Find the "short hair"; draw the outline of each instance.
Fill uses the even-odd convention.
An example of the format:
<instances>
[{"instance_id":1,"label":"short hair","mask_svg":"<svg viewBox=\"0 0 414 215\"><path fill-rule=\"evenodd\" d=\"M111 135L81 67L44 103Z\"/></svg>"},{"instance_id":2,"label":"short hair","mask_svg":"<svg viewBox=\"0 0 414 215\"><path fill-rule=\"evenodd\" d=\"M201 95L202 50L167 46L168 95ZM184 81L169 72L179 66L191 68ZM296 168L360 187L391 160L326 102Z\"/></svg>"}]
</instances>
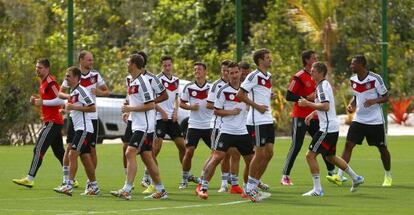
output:
<instances>
[{"instance_id":1,"label":"short hair","mask_svg":"<svg viewBox=\"0 0 414 215\"><path fill-rule=\"evenodd\" d=\"M259 59L265 60L264 59L265 55L270 53L271 52L267 49L263 48L264 49L260 49L254 52L253 57L254 62L258 67L259 65Z\"/></svg>"},{"instance_id":2,"label":"short hair","mask_svg":"<svg viewBox=\"0 0 414 215\"><path fill-rule=\"evenodd\" d=\"M48 59L46 58L38 58L36 62L42 65L47 68L50 68L50 63Z\"/></svg>"},{"instance_id":3,"label":"short hair","mask_svg":"<svg viewBox=\"0 0 414 215\"><path fill-rule=\"evenodd\" d=\"M172 63L173 59L172 57L168 55L165 55L160 58L160 62L163 63L165 61L170 60Z\"/></svg>"},{"instance_id":4,"label":"short hair","mask_svg":"<svg viewBox=\"0 0 414 215\"><path fill-rule=\"evenodd\" d=\"M207 68L206 64L202 62L196 62L192 65L195 66L203 66L204 70L208 69Z\"/></svg>"},{"instance_id":5,"label":"short hair","mask_svg":"<svg viewBox=\"0 0 414 215\"><path fill-rule=\"evenodd\" d=\"M250 69L250 64L244 61L240 61L242 62L238 62L240 63L238 64L240 68L245 69Z\"/></svg>"},{"instance_id":6,"label":"short hair","mask_svg":"<svg viewBox=\"0 0 414 215\"><path fill-rule=\"evenodd\" d=\"M306 60L309 60L313 54L314 54L316 53L312 50L306 50L302 52L301 55L303 66L306 66L307 62L306 64Z\"/></svg>"},{"instance_id":7,"label":"short hair","mask_svg":"<svg viewBox=\"0 0 414 215\"><path fill-rule=\"evenodd\" d=\"M223 60L220 65L223 66L229 66L230 63L232 63L232 61L227 59L225 60Z\"/></svg>"},{"instance_id":8,"label":"short hair","mask_svg":"<svg viewBox=\"0 0 414 215\"><path fill-rule=\"evenodd\" d=\"M82 74L80 69L79 68L75 66L72 66L68 68L67 71L72 73L73 76L78 78L80 81L81 75Z\"/></svg>"},{"instance_id":9,"label":"short hair","mask_svg":"<svg viewBox=\"0 0 414 215\"><path fill-rule=\"evenodd\" d=\"M364 67L366 67L367 61L364 55L356 55L351 59L355 59L355 61L359 64L360 64Z\"/></svg>"},{"instance_id":10,"label":"short hair","mask_svg":"<svg viewBox=\"0 0 414 215\"><path fill-rule=\"evenodd\" d=\"M238 66L240 65L235 62L230 62L228 66L230 68L236 68L234 67L241 68Z\"/></svg>"},{"instance_id":11,"label":"short hair","mask_svg":"<svg viewBox=\"0 0 414 215\"><path fill-rule=\"evenodd\" d=\"M139 54L133 54L129 56L129 58L131 62L131 63L135 64L138 69L141 69L145 67L145 63L144 63L145 61L143 56Z\"/></svg>"},{"instance_id":12,"label":"short hair","mask_svg":"<svg viewBox=\"0 0 414 215\"><path fill-rule=\"evenodd\" d=\"M319 61L314 63L313 62L312 67L318 71L318 73L322 73L324 77L326 76L327 72L327 66L322 62Z\"/></svg>"},{"instance_id":13,"label":"short hair","mask_svg":"<svg viewBox=\"0 0 414 215\"><path fill-rule=\"evenodd\" d=\"M86 50L82 50L82 52L81 50L78 56L78 61L79 63L81 58L82 60L88 53L92 53Z\"/></svg>"},{"instance_id":14,"label":"short hair","mask_svg":"<svg viewBox=\"0 0 414 215\"><path fill-rule=\"evenodd\" d=\"M144 68L147 64L148 56L144 51L139 51L135 54L141 55L144 61Z\"/></svg>"}]
</instances>

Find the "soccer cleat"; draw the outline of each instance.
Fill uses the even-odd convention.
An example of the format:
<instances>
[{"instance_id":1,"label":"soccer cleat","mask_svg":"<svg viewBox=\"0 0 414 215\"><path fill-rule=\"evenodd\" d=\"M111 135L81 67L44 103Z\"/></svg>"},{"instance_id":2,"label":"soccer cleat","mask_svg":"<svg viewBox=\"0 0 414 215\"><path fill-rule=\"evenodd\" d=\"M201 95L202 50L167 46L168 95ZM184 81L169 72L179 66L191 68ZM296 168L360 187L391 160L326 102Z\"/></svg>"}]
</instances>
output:
<instances>
[{"instance_id":1,"label":"soccer cleat","mask_svg":"<svg viewBox=\"0 0 414 215\"><path fill-rule=\"evenodd\" d=\"M257 190L252 190L250 191L246 191L247 198L249 198L251 202L258 202L262 200L261 197L260 191L259 193Z\"/></svg>"},{"instance_id":2,"label":"soccer cleat","mask_svg":"<svg viewBox=\"0 0 414 215\"><path fill-rule=\"evenodd\" d=\"M271 189L270 188L269 185L265 184L266 183L259 182L258 187L260 189L263 191L267 191Z\"/></svg>"},{"instance_id":3,"label":"soccer cleat","mask_svg":"<svg viewBox=\"0 0 414 215\"><path fill-rule=\"evenodd\" d=\"M148 186L147 189L146 189L141 193L146 194L150 194L156 192L155 186L152 184Z\"/></svg>"},{"instance_id":4,"label":"soccer cleat","mask_svg":"<svg viewBox=\"0 0 414 215\"><path fill-rule=\"evenodd\" d=\"M146 188L151 185L151 183L149 179L150 178L143 177L141 181L141 186L145 188Z\"/></svg>"},{"instance_id":5,"label":"soccer cleat","mask_svg":"<svg viewBox=\"0 0 414 215\"><path fill-rule=\"evenodd\" d=\"M188 182L200 183L201 182L200 178L197 177L193 175L190 175L188 178Z\"/></svg>"},{"instance_id":6,"label":"soccer cleat","mask_svg":"<svg viewBox=\"0 0 414 215\"><path fill-rule=\"evenodd\" d=\"M168 197L168 195L166 191L164 190L160 192L156 192L144 198L145 199L167 199Z\"/></svg>"},{"instance_id":7,"label":"soccer cleat","mask_svg":"<svg viewBox=\"0 0 414 215\"><path fill-rule=\"evenodd\" d=\"M186 189L188 186L188 182L181 182L179 185L179 189Z\"/></svg>"},{"instance_id":8,"label":"soccer cleat","mask_svg":"<svg viewBox=\"0 0 414 215\"><path fill-rule=\"evenodd\" d=\"M280 185L287 186L292 186L293 184L293 183L289 176L283 176L280 182L282 184Z\"/></svg>"},{"instance_id":9,"label":"soccer cleat","mask_svg":"<svg viewBox=\"0 0 414 215\"><path fill-rule=\"evenodd\" d=\"M358 186L364 183L364 177L362 176L358 176L357 179L352 181L352 186L350 190L352 192L356 192L358 187Z\"/></svg>"},{"instance_id":10,"label":"soccer cleat","mask_svg":"<svg viewBox=\"0 0 414 215\"><path fill-rule=\"evenodd\" d=\"M226 184L225 186L221 186L219 190L217 191L220 193L228 192L228 188Z\"/></svg>"},{"instance_id":11,"label":"soccer cleat","mask_svg":"<svg viewBox=\"0 0 414 215\"><path fill-rule=\"evenodd\" d=\"M326 179L330 182L337 185L338 186L342 186L343 182L343 180L341 179L339 175L335 175L329 176L330 175L326 176Z\"/></svg>"},{"instance_id":12,"label":"soccer cleat","mask_svg":"<svg viewBox=\"0 0 414 215\"><path fill-rule=\"evenodd\" d=\"M95 187L90 187L87 189L86 189L84 193L81 193L81 195L86 196L96 196L100 195L100 190L97 186Z\"/></svg>"},{"instance_id":13,"label":"soccer cleat","mask_svg":"<svg viewBox=\"0 0 414 215\"><path fill-rule=\"evenodd\" d=\"M54 187L54 191L58 193L63 194L70 196L72 196L72 188L70 186L66 185L62 186L59 187L55 188Z\"/></svg>"},{"instance_id":14,"label":"soccer cleat","mask_svg":"<svg viewBox=\"0 0 414 215\"><path fill-rule=\"evenodd\" d=\"M384 177L384 181L382 185L382 186L387 187L393 186L392 185L392 177L388 176L386 176Z\"/></svg>"},{"instance_id":15,"label":"soccer cleat","mask_svg":"<svg viewBox=\"0 0 414 215\"><path fill-rule=\"evenodd\" d=\"M20 179L13 179L12 182L18 185L25 186L25 187L32 188L34 186L34 182L33 180L31 181L27 179L27 177Z\"/></svg>"},{"instance_id":16,"label":"soccer cleat","mask_svg":"<svg viewBox=\"0 0 414 215\"><path fill-rule=\"evenodd\" d=\"M123 198L121 199L130 200L131 198L131 194L128 192L122 189L121 189L117 191L111 191L110 194L116 197Z\"/></svg>"},{"instance_id":17,"label":"soccer cleat","mask_svg":"<svg viewBox=\"0 0 414 215\"><path fill-rule=\"evenodd\" d=\"M204 200L208 199L208 195L207 190L201 189L203 190L201 190L197 193L199 198L200 198Z\"/></svg>"},{"instance_id":18,"label":"soccer cleat","mask_svg":"<svg viewBox=\"0 0 414 215\"><path fill-rule=\"evenodd\" d=\"M248 198L248 196L244 191L241 195L242 198Z\"/></svg>"},{"instance_id":19,"label":"soccer cleat","mask_svg":"<svg viewBox=\"0 0 414 215\"><path fill-rule=\"evenodd\" d=\"M200 184L198 184L195 191L195 195L198 195L198 193L201 189L202 185Z\"/></svg>"},{"instance_id":20,"label":"soccer cleat","mask_svg":"<svg viewBox=\"0 0 414 215\"><path fill-rule=\"evenodd\" d=\"M323 190L319 191L319 192L312 189L312 190L301 195L304 196L323 196L324 194Z\"/></svg>"},{"instance_id":21,"label":"soccer cleat","mask_svg":"<svg viewBox=\"0 0 414 215\"><path fill-rule=\"evenodd\" d=\"M232 187L231 185L230 193L235 194L243 194L243 189L238 185L233 185Z\"/></svg>"},{"instance_id":22,"label":"soccer cleat","mask_svg":"<svg viewBox=\"0 0 414 215\"><path fill-rule=\"evenodd\" d=\"M79 187L79 183L76 179L75 181L74 179L72 187L74 188L78 188ZM64 181L65 182L62 182L61 186L64 186L68 184Z\"/></svg>"}]
</instances>

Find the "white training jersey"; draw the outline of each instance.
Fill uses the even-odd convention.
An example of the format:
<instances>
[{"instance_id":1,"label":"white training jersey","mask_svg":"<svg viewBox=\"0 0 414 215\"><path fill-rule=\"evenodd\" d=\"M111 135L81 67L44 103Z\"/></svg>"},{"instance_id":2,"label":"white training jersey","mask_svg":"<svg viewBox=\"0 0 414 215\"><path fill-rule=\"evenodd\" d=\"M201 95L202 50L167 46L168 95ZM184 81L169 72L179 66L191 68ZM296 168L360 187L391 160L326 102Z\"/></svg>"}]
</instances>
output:
<instances>
[{"instance_id":1,"label":"white training jersey","mask_svg":"<svg viewBox=\"0 0 414 215\"><path fill-rule=\"evenodd\" d=\"M163 85L158 77L152 73L147 71L145 71L144 76L147 77L148 80L150 84L154 94L154 98L156 97L164 91L165 89L164 85Z\"/></svg>"},{"instance_id":2,"label":"white training jersey","mask_svg":"<svg viewBox=\"0 0 414 215\"><path fill-rule=\"evenodd\" d=\"M248 133L246 125L247 107L245 103L241 102L237 96L238 89L233 88L230 84L226 84L217 92L217 96L214 104L214 108L219 109L228 110L232 110L238 108L242 110L238 115L234 115L221 117L221 123L219 129L221 133L236 135L243 135Z\"/></svg>"},{"instance_id":3,"label":"white training jersey","mask_svg":"<svg viewBox=\"0 0 414 215\"><path fill-rule=\"evenodd\" d=\"M130 84L132 80L133 79L131 75L129 74L126 78L125 82L126 90L127 94L126 99L129 105L129 97L128 95ZM132 117L130 113L128 116L128 121L131 121L132 119Z\"/></svg>"},{"instance_id":4,"label":"white training jersey","mask_svg":"<svg viewBox=\"0 0 414 215\"><path fill-rule=\"evenodd\" d=\"M263 73L259 70L256 70L250 73L245 79L241 85L241 87L244 91L248 93L249 98L254 102L260 105L265 105L269 108L265 113L261 113L250 106L247 118L247 125L254 125L273 124L273 120L271 106L270 102L271 102L272 85L271 78L272 78L270 72Z\"/></svg>"},{"instance_id":5,"label":"white training jersey","mask_svg":"<svg viewBox=\"0 0 414 215\"><path fill-rule=\"evenodd\" d=\"M84 112L75 110L71 110L71 117L73 122L74 128L75 131L82 130L82 131L86 131L90 133L94 133L94 130L91 119L91 113L93 112ZM90 94L86 88L81 86L78 84L75 88L71 90L70 95L68 102L69 104L73 104L79 106L90 106L95 104Z\"/></svg>"},{"instance_id":6,"label":"white training jersey","mask_svg":"<svg viewBox=\"0 0 414 215\"><path fill-rule=\"evenodd\" d=\"M213 83L208 94L207 102L210 102L214 104L215 101L217 96L217 92L221 89L220 88L226 84L228 83L224 81L224 80L220 78ZM220 127L221 121L221 117L219 116L214 115L212 118L210 125L211 128L215 129Z\"/></svg>"},{"instance_id":7,"label":"white training jersey","mask_svg":"<svg viewBox=\"0 0 414 215\"><path fill-rule=\"evenodd\" d=\"M328 81L324 79L324 80L320 81L317 86L316 89L316 96L315 103L323 103L328 102L329 104L329 110L327 111L321 111L317 110L317 114L319 119L319 130L323 132L328 133L338 132L339 130L339 124L336 115L335 103L334 98L333 92L331 86Z\"/></svg>"},{"instance_id":8,"label":"white training jersey","mask_svg":"<svg viewBox=\"0 0 414 215\"><path fill-rule=\"evenodd\" d=\"M185 86L181 95L181 102L189 103L191 105L197 103L199 104L199 110L196 111L192 110L190 111L189 122L188 128L203 129L210 129L210 122L213 115L213 111L207 108L207 101L208 93L210 88L210 84L206 81L203 86L198 86L196 82L191 82Z\"/></svg>"},{"instance_id":9,"label":"white training jersey","mask_svg":"<svg viewBox=\"0 0 414 215\"><path fill-rule=\"evenodd\" d=\"M176 98L178 97L179 89L179 79L175 76L170 77L172 78L168 78L164 73L160 73L157 77L165 88L167 92L168 96L168 99L162 102L158 103L158 106L162 108L167 114L168 115L168 119L172 119L172 115L173 115ZM156 118L157 120L162 119L161 113L157 111Z\"/></svg>"},{"instance_id":10,"label":"white training jersey","mask_svg":"<svg viewBox=\"0 0 414 215\"><path fill-rule=\"evenodd\" d=\"M140 74L139 76L131 80L130 85L128 91L129 105L133 106L137 106L145 104L154 100L154 96L152 92L150 83L146 76ZM150 133L154 132L155 128L155 109L145 111L141 112L129 112L132 120L132 131L141 131L146 133Z\"/></svg>"},{"instance_id":11,"label":"white training jersey","mask_svg":"<svg viewBox=\"0 0 414 215\"><path fill-rule=\"evenodd\" d=\"M375 125L384 123L384 119L382 110L382 106L379 104L375 104L369 107L364 107L364 102L369 99L375 99L385 95L388 91L380 75L376 74L370 71L367 76L364 80L359 80L357 75L355 75L350 78L350 82L353 93L356 99L356 113L353 121L359 122L359 123Z\"/></svg>"},{"instance_id":12,"label":"white training jersey","mask_svg":"<svg viewBox=\"0 0 414 215\"><path fill-rule=\"evenodd\" d=\"M97 70L90 70L88 73L84 74L82 72L80 80L80 85L86 89L90 95L92 99L93 102L96 103L96 97L97 96L92 93L92 89L96 89L106 84L105 83L105 82L100 74ZM91 112L91 118L94 119L98 119L98 113L96 112ZM66 80L64 80L61 86L64 88L69 88L68 84Z\"/></svg>"}]
</instances>

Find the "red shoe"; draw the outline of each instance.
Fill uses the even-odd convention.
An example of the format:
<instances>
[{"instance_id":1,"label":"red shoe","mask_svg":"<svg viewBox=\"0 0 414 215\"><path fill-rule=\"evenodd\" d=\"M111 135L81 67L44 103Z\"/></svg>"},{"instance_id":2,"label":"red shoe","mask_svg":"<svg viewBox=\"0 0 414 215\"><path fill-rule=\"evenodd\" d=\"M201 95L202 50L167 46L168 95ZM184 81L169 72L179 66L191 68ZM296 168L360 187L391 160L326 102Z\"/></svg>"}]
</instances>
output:
<instances>
[{"instance_id":1,"label":"red shoe","mask_svg":"<svg viewBox=\"0 0 414 215\"><path fill-rule=\"evenodd\" d=\"M243 193L243 189L238 185L235 185L231 186L231 188L230 193L235 194L241 194Z\"/></svg>"},{"instance_id":2,"label":"red shoe","mask_svg":"<svg viewBox=\"0 0 414 215\"><path fill-rule=\"evenodd\" d=\"M247 194L243 192L241 195L242 198L248 198Z\"/></svg>"},{"instance_id":3,"label":"red shoe","mask_svg":"<svg viewBox=\"0 0 414 215\"><path fill-rule=\"evenodd\" d=\"M200 192L202 185L200 184L198 184L195 191L195 195L198 195L199 191Z\"/></svg>"},{"instance_id":4,"label":"red shoe","mask_svg":"<svg viewBox=\"0 0 414 215\"><path fill-rule=\"evenodd\" d=\"M204 199L202 200L206 200L208 197L208 195L207 190L200 190L198 193L199 198Z\"/></svg>"}]
</instances>

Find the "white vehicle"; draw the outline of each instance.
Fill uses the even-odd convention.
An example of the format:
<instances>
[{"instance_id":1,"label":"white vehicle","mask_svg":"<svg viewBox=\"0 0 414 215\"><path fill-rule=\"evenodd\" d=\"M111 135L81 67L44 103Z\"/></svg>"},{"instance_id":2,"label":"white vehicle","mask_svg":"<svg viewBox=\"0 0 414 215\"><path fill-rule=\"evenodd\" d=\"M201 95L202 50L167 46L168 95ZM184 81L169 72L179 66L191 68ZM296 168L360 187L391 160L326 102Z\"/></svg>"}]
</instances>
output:
<instances>
[{"instance_id":1,"label":"white vehicle","mask_svg":"<svg viewBox=\"0 0 414 215\"><path fill-rule=\"evenodd\" d=\"M104 139L112 139L119 138L123 136L127 125L122 119L121 107L124 103L125 99L125 95L111 95L108 97L97 97L96 105L98 114L98 127L99 125L98 133L98 143L102 143ZM188 126L188 120L190 111L179 108L178 115L178 122L184 134L185 134ZM179 87L179 92L181 93L184 87L189 81L184 80L180 80ZM167 134L167 138L169 138Z\"/></svg>"}]
</instances>

